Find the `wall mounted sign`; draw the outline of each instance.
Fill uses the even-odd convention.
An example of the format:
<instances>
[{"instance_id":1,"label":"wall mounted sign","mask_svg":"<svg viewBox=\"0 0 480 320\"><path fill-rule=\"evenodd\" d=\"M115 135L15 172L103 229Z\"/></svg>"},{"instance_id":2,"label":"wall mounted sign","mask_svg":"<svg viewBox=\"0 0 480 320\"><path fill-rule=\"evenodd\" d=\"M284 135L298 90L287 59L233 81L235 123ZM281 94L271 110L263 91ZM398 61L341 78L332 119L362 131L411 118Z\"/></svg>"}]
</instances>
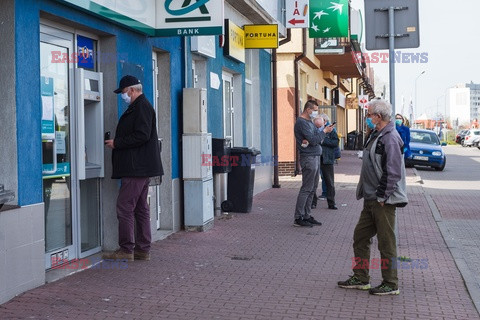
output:
<instances>
[{"instance_id":1,"label":"wall mounted sign","mask_svg":"<svg viewBox=\"0 0 480 320\"><path fill-rule=\"evenodd\" d=\"M244 25L245 37L245 48L250 49L254 48L259 49L267 49L278 48L278 25L275 24L271 25Z\"/></svg>"}]
</instances>

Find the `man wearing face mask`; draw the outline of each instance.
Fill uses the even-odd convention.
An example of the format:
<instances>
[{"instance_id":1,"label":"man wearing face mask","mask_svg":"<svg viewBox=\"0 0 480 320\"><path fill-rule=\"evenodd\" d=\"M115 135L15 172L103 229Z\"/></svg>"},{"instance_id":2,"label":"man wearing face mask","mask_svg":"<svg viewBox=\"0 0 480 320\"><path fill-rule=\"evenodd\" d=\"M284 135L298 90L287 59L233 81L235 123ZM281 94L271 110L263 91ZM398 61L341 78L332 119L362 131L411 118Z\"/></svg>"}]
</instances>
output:
<instances>
[{"instance_id":1,"label":"man wearing face mask","mask_svg":"<svg viewBox=\"0 0 480 320\"><path fill-rule=\"evenodd\" d=\"M325 127L322 132L318 131L312 120L318 116L318 103L314 100L308 100L305 104L303 112L297 119L294 127L294 131L296 142L296 146L300 156L300 162L302 173L302 185L298 194L294 216L294 226L303 227L311 227L314 225L322 225L310 215L312 202L315 190L314 190L316 178L318 181L319 160L321 153L321 149L320 145L326 134L332 131L333 127ZM303 143L305 139L307 143Z\"/></svg>"},{"instance_id":2,"label":"man wearing face mask","mask_svg":"<svg viewBox=\"0 0 480 320\"><path fill-rule=\"evenodd\" d=\"M367 124L372 130L364 146L361 172L356 194L358 200L364 199L363 209L354 231L354 241L353 245L354 255L352 262L353 271L354 275L345 281L338 282L339 287L351 289L369 290L370 294L379 295L394 295L399 294L396 264L397 254L396 247L395 224L396 207L405 207L408 202L406 191L405 170L403 152L403 141L395 128L395 124L391 119L392 107L386 100L376 99L369 102ZM383 281L380 285L374 288L370 288L369 269L371 238L377 235L378 245L382 262L381 269Z\"/></svg>"},{"instance_id":3,"label":"man wearing face mask","mask_svg":"<svg viewBox=\"0 0 480 320\"><path fill-rule=\"evenodd\" d=\"M120 118L116 130L114 139L105 141L105 146L112 148L112 160L113 168L112 179L121 179L121 185L116 205L119 231L119 249L112 253L103 254L105 259L120 259L129 261L136 260L150 260L151 231L150 226L150 213L147 199L150 177L160 176L164 174L161 164L157 132L155 111L145 96L142 91L142 85L136 77L127 74L120 81L119 88L113 91L117 94L121 93L122 98L129 106Z\"/></svg>"}]
</instances>

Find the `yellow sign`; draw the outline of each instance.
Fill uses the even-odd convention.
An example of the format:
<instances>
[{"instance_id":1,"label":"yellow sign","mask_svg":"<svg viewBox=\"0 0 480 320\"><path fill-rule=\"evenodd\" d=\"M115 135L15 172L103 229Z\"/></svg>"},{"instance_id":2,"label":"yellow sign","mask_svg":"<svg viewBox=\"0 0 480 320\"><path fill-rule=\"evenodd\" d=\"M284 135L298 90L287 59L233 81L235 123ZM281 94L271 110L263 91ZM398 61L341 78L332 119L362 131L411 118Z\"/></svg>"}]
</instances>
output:
<instances>
[{"instance_id":1,"label":"yellow sign","mask_svg":"<svg viewBox=\"0 0 480 320\"><path fill-rule=\"evenodd\" d=\"M225 40L224 54L236 59L241 62L245 62L245 37L244 30L230 21L231 20L225 19L225 30L229 33L225 36Z\"/></svg>"},{"instance_id":2,"label":"yellow sign","mask_svg":"<svg viewBox=\"0 0 480 320\"><path fill-rule=\"evenodd\" d=\"M250 49L256 48L259 49L269 49L278 48L278 25L274 24L275 25L244 25L245 37L245 48Z\"/></svg>"}]
</instances>

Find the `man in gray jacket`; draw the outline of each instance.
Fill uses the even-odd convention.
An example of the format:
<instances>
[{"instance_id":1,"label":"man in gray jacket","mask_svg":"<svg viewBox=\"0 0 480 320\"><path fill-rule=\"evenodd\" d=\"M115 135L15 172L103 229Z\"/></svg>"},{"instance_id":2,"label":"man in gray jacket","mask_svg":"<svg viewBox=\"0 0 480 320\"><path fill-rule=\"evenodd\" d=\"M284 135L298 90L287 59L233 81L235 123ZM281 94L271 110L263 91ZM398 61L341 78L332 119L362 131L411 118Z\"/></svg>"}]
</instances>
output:
<instances>
[{"instance_id":1,"label":"man in gray jacket","mask_svg":"<svg viewBox=\"0 0 480 320\"><path fill-rule=\"evenodd\" d=\"M372 294L379 295L386 295L399 294L397 272L394 262L397 258L395 228L396 207L405 207L408 202L406 191L405 172L403 152L403 142L391 120L392 107L386 100L376 99L368 103L367 125L373 130L369 136L364 146L362 168L356 193L357 199L364 198L364 206L354 232L354 258L352 259L353 275L348 280L338 282L339 287L367 290ZM376 263L381 269L383 281L380 285L374 288L370 288L369 268L374 265L370 263L370 253L371 237L377 236L381 259L380 263Z\"/></svg>"},{"instance_id":2,"label":"man in gray jacket","mask_svg":"<svg viewBox=\"0 0 480 320\"><path fill-rule=\"evenodd\" d=\"M321 149L320 145L326 134L332 131L333 127L326 127L323 132L319 132L313 123L313 119L318 116L318 103L314 100L310 100L305 103L303 112L297 119L294 127L294 131L297 149L300 155L300 162L302 173L302 185L298 194L294 216L294 226L305 227L311 227L314 225L321 225L321 223L314 219L310 214L314 191L315 179L318 180L319 160L321 153ZM302 143L305 139L308 143Z\"/></svg>"}]
</instances>

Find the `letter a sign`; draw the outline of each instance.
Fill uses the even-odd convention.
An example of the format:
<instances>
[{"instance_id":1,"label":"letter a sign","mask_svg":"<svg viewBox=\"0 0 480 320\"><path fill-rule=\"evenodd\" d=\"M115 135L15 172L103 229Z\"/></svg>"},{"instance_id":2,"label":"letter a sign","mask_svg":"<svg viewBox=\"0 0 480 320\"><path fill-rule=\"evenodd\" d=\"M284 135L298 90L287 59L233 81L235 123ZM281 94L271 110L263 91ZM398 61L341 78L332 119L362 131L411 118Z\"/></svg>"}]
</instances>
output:
<instances>
[{"instance_id":1,"label":"letter a sign","mask_svg":"<svg viewBox=\"0 0 480 320\"><path fill-rule=\"evenodd\" d=\"M309 0L286 0L286 28L308 28L309 16Z\"/></svg>"}]
</instances>

